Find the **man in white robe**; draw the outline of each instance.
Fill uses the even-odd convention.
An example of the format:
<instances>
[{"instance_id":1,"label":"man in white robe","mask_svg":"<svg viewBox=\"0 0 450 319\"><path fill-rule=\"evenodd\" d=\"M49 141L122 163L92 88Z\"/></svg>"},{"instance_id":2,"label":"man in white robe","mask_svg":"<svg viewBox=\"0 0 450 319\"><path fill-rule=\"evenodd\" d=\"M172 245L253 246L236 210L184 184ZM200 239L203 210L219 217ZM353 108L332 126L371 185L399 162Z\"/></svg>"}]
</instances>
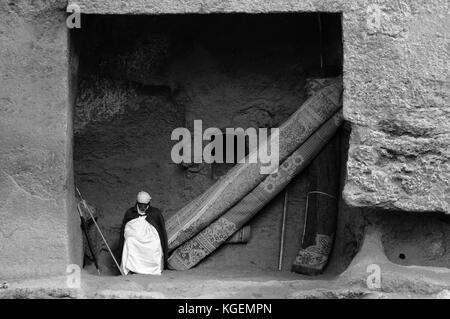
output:
<instances>
[{"instance_id":1,"label":"man in white robe","mask_svg":"<svg viewBox=\"0 0 450 319\"><path fill-rule=\"evenodd\" d=\"M127 210L124 217L121 230L120 244L121 252L121 268L125 274L139 274L160 275L166 265L167 259L167 237L164 220L160 210L150 205L151 197L147 192L142 191L138 193L136 205Z\"/></svg>"}]
</instances>

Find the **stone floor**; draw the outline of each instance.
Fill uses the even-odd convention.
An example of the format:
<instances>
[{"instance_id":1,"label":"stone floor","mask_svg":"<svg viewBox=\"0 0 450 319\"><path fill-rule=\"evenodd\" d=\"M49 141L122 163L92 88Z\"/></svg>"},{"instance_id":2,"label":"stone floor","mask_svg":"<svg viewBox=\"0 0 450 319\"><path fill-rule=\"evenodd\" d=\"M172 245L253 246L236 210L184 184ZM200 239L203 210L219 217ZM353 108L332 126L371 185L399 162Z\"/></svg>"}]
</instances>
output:
<instances>
[{"instance_id":1,"label":"stone floor","mask_svg":"<svg viewBox=\"0 0 450 319\"><path fill-rule=\"evenodd\" d=\"M289 272L257 271L247 270L237 271L233 270L220 272L213 270L195 269L187 271L166 271L160 276L133 275L124 277L98 276L82 272L81 277L81 284L79 289L68 288L66 276L9 282L7 288L0 289L0 298L158 298L266 298L270 299L283 298L297 299L324 298L352 299L369 298L429 298L450 299L450 269L444 268L397 265L389 261L382 251L381 234L374 228L366 232L362 247L348 268L338 276L328 276L308 277ZM377 265L380 270L381 280L379 288L369 289L367 282L371 273L368 268L369 265Z\"/></svg>"}]
</instances>

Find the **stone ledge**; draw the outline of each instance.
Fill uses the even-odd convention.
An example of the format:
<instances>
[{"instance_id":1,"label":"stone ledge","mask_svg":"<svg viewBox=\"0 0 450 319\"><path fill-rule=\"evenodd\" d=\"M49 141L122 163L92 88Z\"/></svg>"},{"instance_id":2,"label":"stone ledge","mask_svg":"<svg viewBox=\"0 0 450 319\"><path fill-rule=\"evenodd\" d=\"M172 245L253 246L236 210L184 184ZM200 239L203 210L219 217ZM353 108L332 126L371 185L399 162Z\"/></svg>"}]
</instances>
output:
<instances>
[{"instance_id":1,"label":"stone ledge","mask_svg":"<svg viewBox=\"0 0 450 319\"><path fill-rule=\"evenodd\" d=\"M95 1L87 0L70 0L68 4L78 4L82 13L91 14L171 14L202 13L231 13L235 12L250 13L289 12L325 12L340 12L347 8L351 8L351 4L346 5L346 1L335 0L331 1L318 0L312 1L280 0L256 0L233 1L211 0L206 1L198 0L184 0L180 1L168 0L132 0L128 1L120 0L99 0Z\"/></svg>"}]
</instances>

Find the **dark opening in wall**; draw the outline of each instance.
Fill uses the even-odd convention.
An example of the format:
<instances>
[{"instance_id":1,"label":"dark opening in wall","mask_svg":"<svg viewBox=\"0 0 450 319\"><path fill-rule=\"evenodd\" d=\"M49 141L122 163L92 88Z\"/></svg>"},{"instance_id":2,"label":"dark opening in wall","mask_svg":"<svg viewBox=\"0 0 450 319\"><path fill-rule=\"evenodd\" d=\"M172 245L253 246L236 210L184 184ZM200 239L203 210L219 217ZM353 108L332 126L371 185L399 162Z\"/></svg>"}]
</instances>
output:
<instances>
[{"instance_id":1,"label":"dark opening in wall","mask_svg":"<svg viewBox=\"0 0 450 319\"><path fill-rule=\"evenodd\" d=\"M250 127L279 127L306 99L305 81L311 77L332 77L342 74L342 40L341 15L324 13L299 13L295 14L228 14L143 16L83 15L83 29L76 31L79 56L78 87L74 113L74 162L75 182L87 201L97 209L98 221L110 245L117 249L120 225L125 211L135 203L136 194L141 190L149 191L153 199L153 205L161 209L166 219L214 183L216 179L228 170L228 166L216 167L212 175L210 165L200 164L182 167L171 160L171 148L177 142L170 140L174 128L185 127L192 131L194 120L202 120L203 128ZM222 269L226 268L276 270L278 262L280 227L283 199L280 194L251 221L251 238L246 244L226 245L196 267L204 269ZM283 270L289 270L299 248L304 218L305 196L309 181L301 174L289 185L290 193L287 215ZM93 228L90 232L103 274L117 273L106 248Z\"/></svg>"}]
</instances>

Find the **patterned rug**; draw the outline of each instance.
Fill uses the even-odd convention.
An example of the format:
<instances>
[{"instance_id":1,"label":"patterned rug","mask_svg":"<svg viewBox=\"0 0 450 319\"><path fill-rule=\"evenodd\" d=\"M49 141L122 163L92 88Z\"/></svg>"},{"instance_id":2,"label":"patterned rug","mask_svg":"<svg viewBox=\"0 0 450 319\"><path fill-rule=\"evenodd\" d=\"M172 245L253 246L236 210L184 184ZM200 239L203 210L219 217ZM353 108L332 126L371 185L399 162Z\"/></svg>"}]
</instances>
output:
<instances>
[{"instance_id":1,"label":"patterned rug","mask_svg":"<svg viewBox=\"0 0 450 319\"><path fill-rule=\"evenodd\" d=\"M265 179L267 175L261 173L261 163L238 163L232 169L205 192L181 209L165 222L168 234L169 250L173 250L199 233L222 215ZM282 164L288 156L297 149L326 121L341 108L342 78L334 78L301 106L279 129L279 159ZM250 151L247 159L257 156L258 149Z\"/></svg>"},{"instance_id":2,"label":"patterned rug","mask_svg":"<svg viewBox=\"0 0 450 319\"><path fill-rule=\"evenodd\" d=\"M343 122L342 112L340 109L334 116L327 121L293 153L281 164L277 172L268 176L255 188L224 214L219 218L192 238L177 248L171 255L168 260L169 269L180 270L185 270L193 267L219 247L231 236L255 215L281 191L282 191L289 182L308 165L333 136L338 128Z\"/></svg>"}]
</instances>

